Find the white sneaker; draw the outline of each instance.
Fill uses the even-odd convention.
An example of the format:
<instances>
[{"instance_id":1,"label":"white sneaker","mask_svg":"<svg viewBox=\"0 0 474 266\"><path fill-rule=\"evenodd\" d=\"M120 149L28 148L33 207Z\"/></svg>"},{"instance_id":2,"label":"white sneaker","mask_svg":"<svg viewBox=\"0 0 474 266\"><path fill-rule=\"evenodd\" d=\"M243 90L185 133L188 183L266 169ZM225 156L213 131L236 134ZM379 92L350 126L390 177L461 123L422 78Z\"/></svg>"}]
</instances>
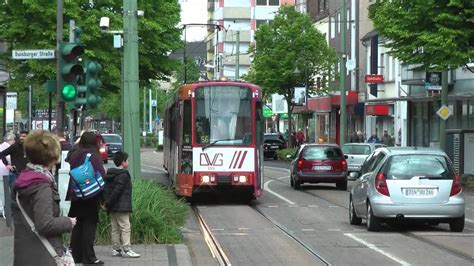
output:
<instances>
[{"instance_id":1,"label":"white sneaker","mask_svg":"<svg viewBox=\"0 0 474 266\"><path fill-rule=\"evenodd\" d=\"M112 256L115 257L121 257L122 255L122 251L120 250L113 250L112 252Z\"/></svg>"},{"instance_id":2,"label":"white sneaker","mask_svg":"<svg viewBox=\"0 0 474 266\"><path fill-rule=\"evenodd\" d=\"M140 256L141 255L137 253L130 249L130 250L122 252L122 257L133 258L139 258Z\"/></svg>"}]
</instances>

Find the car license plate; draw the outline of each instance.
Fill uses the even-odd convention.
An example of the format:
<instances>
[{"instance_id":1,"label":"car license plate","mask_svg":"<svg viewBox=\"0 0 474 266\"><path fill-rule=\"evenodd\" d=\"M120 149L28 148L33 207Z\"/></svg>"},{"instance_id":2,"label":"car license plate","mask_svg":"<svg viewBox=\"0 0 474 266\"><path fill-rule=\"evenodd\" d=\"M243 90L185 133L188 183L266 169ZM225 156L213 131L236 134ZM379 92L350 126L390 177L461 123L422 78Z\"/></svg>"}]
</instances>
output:
<instances>
[{"instance_id":1,"label":"car license plate","mask_svg":"<svg viewBox=\"0 0 474 266\"><path fill-rule=\"evenodd\" d=\"M435 196L435 189L428 189L412 188L408 188L403 190L404 192L403 194L406 196L416 197L420 197Z\"/></svg>"},{"instance_id":2,"label":"car license plate","mask_svg":"<svg viewBox=\"0 0 474 266\"><path fill-rule=\"evenodd\" d=\"M321 171L323 170L325 171L330 170L333 168L330 166L313 166L313 170L317 170Z\"/></svg>"},{"instance_id":3,"label":"car license plate","mask_svg":"<svg viewBox=\"0 0 474 266\"><path fill-rule=\"evenodd\" d=\"M272 149L278 149L280 147L278 146L271 146Z\"/></svg>"}]
</instances>

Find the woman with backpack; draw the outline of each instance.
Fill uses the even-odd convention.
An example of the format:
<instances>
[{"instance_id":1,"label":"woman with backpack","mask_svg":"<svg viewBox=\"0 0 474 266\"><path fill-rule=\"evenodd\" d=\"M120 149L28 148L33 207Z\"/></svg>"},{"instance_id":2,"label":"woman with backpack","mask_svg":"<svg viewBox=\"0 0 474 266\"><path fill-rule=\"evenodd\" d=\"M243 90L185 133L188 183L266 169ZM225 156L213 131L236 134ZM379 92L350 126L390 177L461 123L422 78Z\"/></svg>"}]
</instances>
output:
<instances>
[{"instance_id":1,"label":"woman with backpack","mask_svg":"<svg viewBox=\"0 0 474 266\"><path fill-rule=\"evenodd\" d=\"M96 230L99 219L99 214L100 204L102 200L102 193L98 193L92 197L85 199L80 199L75 195L74 188L74 182L71 177L69 184L66 200L71 200L71 205L69 213L69 217L77 217L77 223L72 232L70 245L75 263L92 264L105 264L95 256L94 243L96 236ZM93 132L84 132L79 141L77 148L71 151L69 163L71 170L83 164L88 154L92 154L89 159L94 169L94 172L98 172L103 177L105 177L105 172L101 158L99 154L99 148L96 136Z\"/></svg>"}]
</instances>

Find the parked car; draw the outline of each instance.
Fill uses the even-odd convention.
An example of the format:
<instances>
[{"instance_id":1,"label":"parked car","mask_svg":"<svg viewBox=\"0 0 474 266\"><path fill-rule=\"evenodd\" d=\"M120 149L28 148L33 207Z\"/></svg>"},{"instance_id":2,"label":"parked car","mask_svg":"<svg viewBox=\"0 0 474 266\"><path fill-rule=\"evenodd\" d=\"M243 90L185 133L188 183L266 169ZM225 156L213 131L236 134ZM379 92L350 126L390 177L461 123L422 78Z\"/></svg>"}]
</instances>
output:
<instances>
[{"instance_id":1,"label":"parked car","mask_svg":"<svg viewBox=\"0 0 474 266\"><path fill-rule=\"evenodd\" d=\"M395 220L413 219L426 221L431 224L448 223L451 231L458 232L463 231L465 206L460 180L454 169L450 160L444 152L436 149L409 147L400 148L384 147L377 150L368 157L361 169L361 177L356 171L350 174L357 179L350 194L349 207L349 219L351 224L359 225L364 218L367 222L367 230L372 231L377 231L381 229L380 223Z\"/></svg>"},{"instance_id":2,"label":"parked car","mask_svg":"<svg viewBox=\"0 0 474 266\"><path fill-rule=\"evenodd\" d=\"M116 152L124 150L123 149L123 141L121 136L117 134L102 134L102 136L105 142L108 147L108 155L109 157L113 156Z\"/></svg>"},{"instance_id":3,"label":"parked car","mask_svg":"<svg viewBox=\"0 0 474 266\"><path fill-rule=\"evenodd\" d=\"M264 136L263 140L264 156L265 158L269 158L278 159L277 151L286 148L286 143L285 139L282 134L278 133L265 133Z\"/></svg>"},{"instance_id":4,"label":"parked car","mask_svg":"<svg viewBox=\"0 0 474 266\"><path fill-rule=\"evenodd\" d=\"M385 145L378 143L345 143L342 148L343 153L348 156L347 161L348 168L348 172L359 172L362 165L368 156L376 149L381 147L385 147Z\"/></svg>"},{"instance_id":5,"label":"parked car","mask_svg":"<svg viewBox=\"0 0 474 266\"><path fill-rule=\"evenodd\" d=\"M290 184L295 189L300 189L301 184L306 183L335 183L337 188L343 190L347 190L347 165L346 158L339 146L335 144L304 144L299 147L293 160L291 163Z\"/></svg>"}]
</instances>

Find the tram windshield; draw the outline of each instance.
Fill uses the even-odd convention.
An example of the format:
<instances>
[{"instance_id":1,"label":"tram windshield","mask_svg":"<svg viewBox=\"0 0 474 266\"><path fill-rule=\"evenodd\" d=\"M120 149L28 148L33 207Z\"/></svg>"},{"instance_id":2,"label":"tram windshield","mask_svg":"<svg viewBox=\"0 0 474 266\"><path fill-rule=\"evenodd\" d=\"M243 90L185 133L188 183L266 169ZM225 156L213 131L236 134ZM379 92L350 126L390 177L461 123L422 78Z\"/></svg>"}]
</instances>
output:
<instances>
[{"instance_id":1,"label":"tram windshield","mask_svg":"<svg viewBox=\"0 0 474 266\"><path fill-rule=\"evenodd\" d=\"M195 139L198 144L209 145L250 145L252 140L252 93L251 89L245 87L231 86L208 86L195 89Z\"/></svg>"}]
</instances>

